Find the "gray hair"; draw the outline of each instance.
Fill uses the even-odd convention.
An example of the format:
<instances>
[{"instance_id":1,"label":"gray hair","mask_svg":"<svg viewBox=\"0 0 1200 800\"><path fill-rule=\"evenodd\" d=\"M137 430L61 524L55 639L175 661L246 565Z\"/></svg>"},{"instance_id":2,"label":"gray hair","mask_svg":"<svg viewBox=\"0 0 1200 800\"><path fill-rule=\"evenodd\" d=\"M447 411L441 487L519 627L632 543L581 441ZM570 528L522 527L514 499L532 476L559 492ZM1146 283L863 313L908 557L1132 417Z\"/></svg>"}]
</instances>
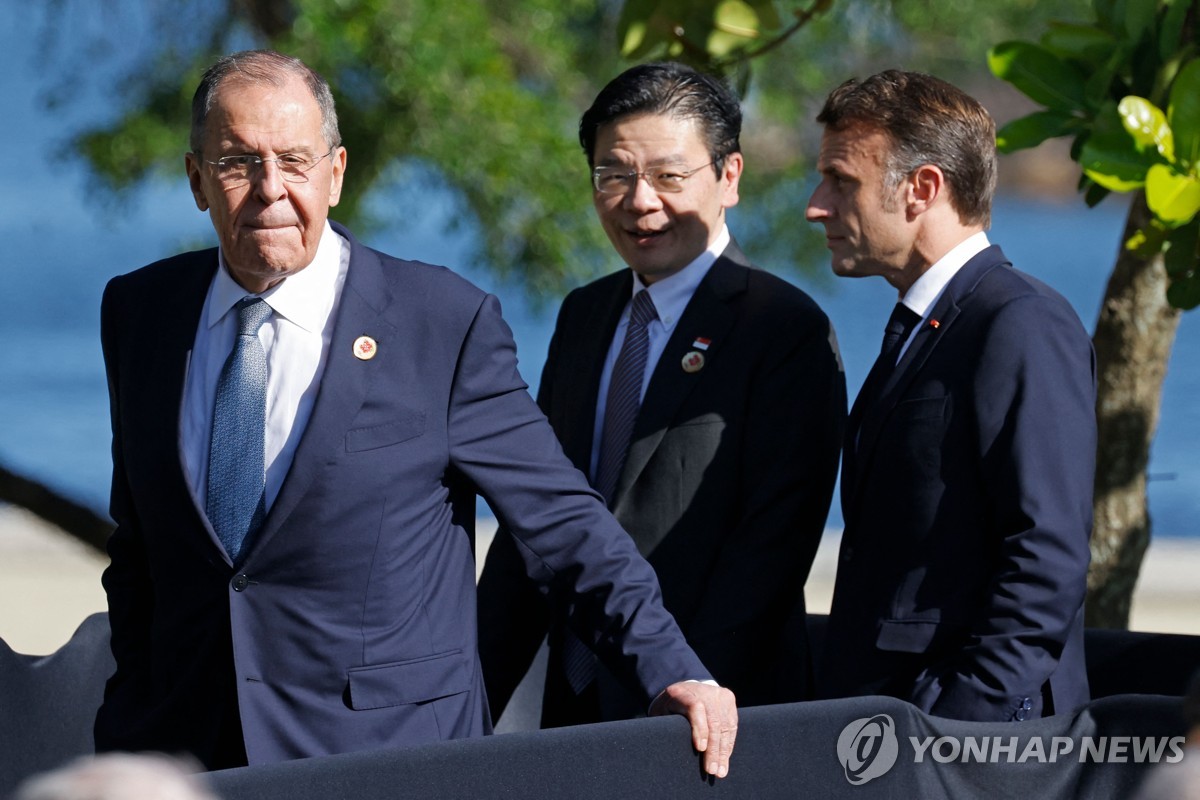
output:
<instances>
[{"instance_id":1,"label":"gray hair","mask_svg":"<svg viewBox=\"0 0 1200 800\"><path fill-rule=\"evenodd\" d=\"M333 96L327 81L299 59L268 50L240 51L223 57L205 71L193 97L191 118L190 147L193 153L200 154L208 115L212 108L217 91L226 80L238 80L253 84L267 84L278 87L283 85L289 77L300 79L308 86L320 109L322 120L322 134L327 145L332 148L341 145L341 140Z\"/></svg>"}]
</instances>

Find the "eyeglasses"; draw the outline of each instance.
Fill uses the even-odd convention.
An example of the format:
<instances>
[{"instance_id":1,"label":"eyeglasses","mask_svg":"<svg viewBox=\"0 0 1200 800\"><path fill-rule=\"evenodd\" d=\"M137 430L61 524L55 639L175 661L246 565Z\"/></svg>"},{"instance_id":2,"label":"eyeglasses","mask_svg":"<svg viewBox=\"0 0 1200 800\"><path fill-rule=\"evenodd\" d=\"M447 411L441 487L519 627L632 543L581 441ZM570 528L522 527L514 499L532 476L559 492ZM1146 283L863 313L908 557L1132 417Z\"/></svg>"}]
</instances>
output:
<instances>
[{"instance_id":1,"label":"eyeglasses","mask_svg":"<svg viewBox=\"0 0 1200 800\"><path fill-rule=\"evenodd\" d=\"M216 177L226 186L237 186L248 182L258 176L265 163L275 163L283 179L288 182L299 183L308 181L307 173L314 168L323 159L332 155L333 147L328 153L312 158L297 154L284 154L276 158L265 159L255 155L248 154L225 156L214 161L205 159L205 163L215 166Z\"/></svg>"},{"instance_id":2,"label":"eyeglasses","mask_svg":"<svg viewBox=\"0 0 1200 800\"><path fill-rule=\"evenodd\" d=\"M659 193L676 193L682 191L684 182L689 176L719 162L715 160L690 170L681 170L673 166L664 166L642 171L629 170L621 167L598 167L593 170L592 176L595 189L603 194L624 194L634 189L638 180L644 178L652 189Z\"/></svg>"}]
</instances>

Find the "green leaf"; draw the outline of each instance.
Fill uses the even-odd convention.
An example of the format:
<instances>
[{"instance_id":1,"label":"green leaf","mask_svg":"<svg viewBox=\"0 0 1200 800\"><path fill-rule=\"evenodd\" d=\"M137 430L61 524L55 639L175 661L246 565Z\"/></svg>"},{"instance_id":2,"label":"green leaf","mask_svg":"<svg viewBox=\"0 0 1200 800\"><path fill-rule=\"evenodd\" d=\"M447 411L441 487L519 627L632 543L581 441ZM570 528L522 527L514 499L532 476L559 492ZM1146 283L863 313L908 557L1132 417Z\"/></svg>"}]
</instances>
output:
<instances>
[{"instance_id":1,"label":"green leaf","mask_svg":"<svg viewBox=\"0 0 1200 800\"><path fill-rule=\"evenodd\" d=\"M1126 192L1143 186L1150 166L1162 161L1156 149L1140 149L1122 123L1115 104L1109 104L1095 117L1091 134L1082 145L1077 159L1088 178L1107 189L1114 191Z\"/></svg>"},{"instance_id":2,"label":"green leaf","mask_svg":"<svg viewBox=\"0 0 1200 800\"><path fill-rule=\"evenodd\" d=\"M1059 58L1048 50L1032 43L1016 41L1010 41L995 46L988 52L988 66L995 76L1010 83L1027 96L1050 109L1064 111L1084 110L1085 104L1085 77L1079 69Z\"/></svg>"},{"instance_id":3,"label":"green leaf","mask_svg":"<svg viewBox=\"0 0 1200 800\"><path fill-rule=\"evenodd\" d=\"M1106 60L1088 76L1085 86L1085 100L1090 109L1099 109L1112 98L1114 80L1128 61L1128 52L1122 45L1116 45Z\"/></svg>"},{"instance_id":4,"label":"green leaf","mask_svg":"<svg viewBox=\"0 0 1200 800\"><path fill-rule=\"evenodd\" d=\"M1132 137L1137 146L1142 149L1154 148L1166 161L1174 161L1174 139L1165 114L1151 102L1141 97L1127 96L1117 106L1124 128Z\"/></svg>"},{"instance_id":5,"label":"green leaf","mask_svg":"<svg viewBox=\"0 0 1200 800\"><path fill-rule=\"evenodd\" d=\"M1200 210L1200 181L1193 175L1180 174L1167 165L1156 164L1149 168L1146 178L1146 193L1147 205L1154 214L1167 225L1176 226L1192 221Z\"/></svg>"},{"instance_id":6,"label":"green leaf","mask_svg":"<svg viewBox=\"0 0 1200 800\"><path fill-rule=\"evenodd\" d=\"M1010 153L1018 150L1037 146L1047 139L1071 134L1081 121L1076 117L1063 111L1043 110L1012 121L1003 126L997 133L997 148L1004 153Z\"/></svg>"},{"instance_id":7,"label":"green leaf","mask_svg":"<svg viewBox=\"0 0 1200 800\"><path fill-rule=\"evenodd\" d=\"M1092 66L1099 66L1105 62L1117 45L1117 41L1112 34L1093 25L1082 25L1051 22L1047 31L1040 39L1042 46L1061 58L1078 60Z\"/></svg>"},{"instance_id":8,"label":"green leaf","mask_svg":"<svg viewBox=\"0 0 1200 800\"><path fill-rule=\"evenodd\" d=\"M750 43L759 37L759 20L755 9L741 0L724 0L715 10L713 20L713 29L707 39L707 52L718 59L727 56L733 51Z\"/></svg>"},{"instance_id":9,"label":"green leaf","mask_svg":"<svg viewBox=\"0 0 1200 800\"><path fill-rule=\"evenodd\" d=\"M1176 77L1171 89L1167 117L1175 138L1175 152L1178 159L1185 163L1186 167L1195 173L1200 159L1200 59L1194 59L1186 64Z\"/></svg>"},{"instance_id":10,"label":"green leaf","mask_svg":"<svg viewBox=\"0 0 1200 800\"><path fill-rule=\"evenodd\" d=\"M1125 31L1129 40L1137 42L1147 33L1152 31L1156 20L1157 6L1157 0L1126 0L1125 9Z\"/></svg>"},{"instance_id":11,"label":"green leaf","mask_svg":"<svg viewBox=\"0 0 1200 800\"><path fill-rule=\"evenodd\" d=\"M1193 220L1193 222L1173 230L1167 240L1167 248L1164 255L1164 264L1169 275L1173 276L1182 276L1200 267L1200 220Z\"/></svg>"},{"instance_id":12,"label":"green leaf","mask_svg":"<svg viewBox=\"0 0 1200 800\"><path fill-rule=\"evenodd\" d=\"M783 21L778 12L774 0L747 0L757 16L760 29L764 31L775 31L783 27Z\"/></svg>"},{"instance_id":13,"label":"green leaf","mask_svg":"<svg viewBox=\"0 0 1200 800\"><path fill-rule=\"evenodd\" d=\"M1189 10L1193 4L1194 0L1166 0L1167 9L1160 28L1158 41L1159 59L1164 62L1169 61L1184 44L1183 39L1183 32Z\"/></svg>"},{"instance_id":14,"label":"green leaf","mask_svg":"<svg viewBox=\"0 0 1200 800\"><path fill-rule=\"evenodd\" d=\"M1151 259L1163 250L1167 237L1171 231L1152 217L1147 226L1134 232L1125 243L1125 248L1143 259Z\"/></svg>"},{"instance_id":15,"label":"green leaf","mask_svg":"<svg viewBox=\"0 0 1200 800\"><path fill-rule=\"evenodd\" d=\"M1200 305L1200 276L1192 273L1171 282L1167 289L1167 299L1170 305L1181 310L1190 310Z\"/></svg>"},{"instance_id":16,"label":"green leaf","mask_svg":"<svg viewBox=\"0 0 1200 800\"><path fill-rule=\"evenodd\" d=\"M626 0L622 7L617 27L617 37L621 45L620 53L622 57L634 60L645 58L668 41L663 24L655 24L662 13L659 0Z\"/></svg>"}]
</instances>

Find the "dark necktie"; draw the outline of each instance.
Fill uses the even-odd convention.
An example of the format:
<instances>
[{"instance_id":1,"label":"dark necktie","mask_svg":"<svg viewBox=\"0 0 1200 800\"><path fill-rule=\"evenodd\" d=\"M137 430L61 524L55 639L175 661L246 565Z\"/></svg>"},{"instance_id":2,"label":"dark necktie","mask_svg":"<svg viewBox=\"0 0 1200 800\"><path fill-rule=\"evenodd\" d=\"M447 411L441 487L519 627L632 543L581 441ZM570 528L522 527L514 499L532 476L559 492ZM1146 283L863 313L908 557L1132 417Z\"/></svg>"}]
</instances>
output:
<instances>
[{"instance_id":1,"label":"dark necktie","mask_svg":"<svg viewBox=\"0 0 1200 800\"><path fill-rule=\"evenodd\" d=\"M206 509L210 521L231 560L237 564L246 541L260 526L265 515L265 487L264 443L267 370L265 353L258 338L258 330L273 311L261 298L247 297L237 304L237 335L233 350L223 366L217 385L210 445Z\"/></svg>"},{"instance_id":2,"label":"dark necktie","mask_svg":"<svg viewBox=\"0 0 1200 800\"><path fill-rule=\"evenodd\" d=\"M614 367L607 395L599 458L593 486L610 505L626 456L634 424L640 407L642 385L649 352L648 324L658 316L648 291L642 290L634 296L626 336ZM563 650L563 667L568 682L575 694L580 694L596 678L596 655L569 629L564 633Z\"/></svg>"},{"instance_id":3,"label":"dark necktie","mask_svg":"<svg viewBox=\"0 0 1200 800\"><path fill-rule=\"evenodd\" d=\"M644 290L634 295L630 318L624 342L614 367L607 396L599 456L594 485L610 505L625 460L633 429L640 406L642 387L649 349L648 324L657 318L657 313L648 291Z\"/></svg>"},{"instance_id":4,"label":"dark necktie","mask_svg":"<svg viewBox=\"0 0 1200 800\"><path fill-rule=\"evenodd\" d=\"M865 382L861 394L860 406L865 409L875 402L895 369L902 348L914 328L920 321L922 317L902 303L897 303L886 325L880 353Z\"/></svg>"},{"instance_id":5,"label":"dark necktie","mask_svg":"<svg viewBox=\"0 0 1200 800\"><path fill-rule=\"evenodd\" d=\"M921 319L920 315L902 303L897 303L893 310L886 326L880 356L890 368L894 369L902 346Z\"/></svg>"}]
</instances>

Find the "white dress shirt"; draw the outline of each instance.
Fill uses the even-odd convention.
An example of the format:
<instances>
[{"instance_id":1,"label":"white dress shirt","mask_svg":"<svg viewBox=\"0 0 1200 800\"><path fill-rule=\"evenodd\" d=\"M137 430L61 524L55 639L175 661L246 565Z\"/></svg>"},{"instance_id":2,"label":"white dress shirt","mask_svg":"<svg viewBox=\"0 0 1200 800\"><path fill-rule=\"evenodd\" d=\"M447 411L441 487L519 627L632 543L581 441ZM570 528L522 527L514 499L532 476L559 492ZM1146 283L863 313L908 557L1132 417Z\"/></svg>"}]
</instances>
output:
<instances>
[{"instance_id":1,"label":"white dress shirt","mask_svg":"<svg viewBox=\"0 0 1200 800\"><path fill-rule=\"evenodd\" d=\"M614 367L625 339L631 314L633 297L640 291L649 291L658 316L647 325L648 353L639 402L644 398L652 374L678 321L700 283L732 239L725 225L706 250L680 271L646 286L635 272L631 296L622 313L606 356L599 385L589 474L594 479L598 464L607 398Z\"/></svg>"},{"instance_id":2,"label":"white dress shirt","mask_svg":"<svg viewBox=\"0 0 1200 800\"><path fill-rule=\"evenodd\" d=\"M266 503L268 510L278 494L310 416L326 362L336 314L349 263L350 244L334 232L327 222L313 262L260 295L275 312L260 328L259 335L267 360L266 427L265 431ZM216 389L221 370L233 347L236 336L236 313L230 313L238 301L251 295L231 277L221 253L219 265L206 297L189 362L180 424L181 447L187 478L200 509L206 506L208 462Z\"/></svg>"},{"instance_id":3,"label":"white dress shirt","mask_svg":"<svg viewBox=\"0 0 1200 800\"><path fill-rule=\"evenodd\" d=\"M921 323L914 326L904 344L897 353L897 362L902 357L916 333L926 321L930 311L943 294L947 285L962 267L972 258L991 245L985 232L981 231L968 237L949 251L918 278L899 301L921 317Z\"/></svg>"}]
</instances>

